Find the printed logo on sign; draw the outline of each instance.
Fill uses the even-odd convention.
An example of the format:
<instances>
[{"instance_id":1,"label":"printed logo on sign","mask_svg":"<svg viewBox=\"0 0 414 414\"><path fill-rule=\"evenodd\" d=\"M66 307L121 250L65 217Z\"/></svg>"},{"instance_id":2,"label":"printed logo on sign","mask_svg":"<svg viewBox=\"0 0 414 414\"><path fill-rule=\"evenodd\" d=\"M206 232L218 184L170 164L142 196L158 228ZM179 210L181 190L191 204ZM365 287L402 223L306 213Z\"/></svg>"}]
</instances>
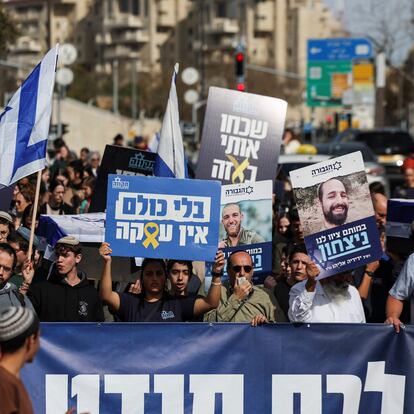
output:
<instances>
[{"instance_id":1,"label":"printed logo on sign","mask_svg":"<svg viewBox=\"0 0 414 414\"><path fill-rule=\"evenodd\" d=\"M235 100L235 101L233 105L233 111L237 113L241 113L248 114L253 116L257 116L259 113L257 105L253 104L247 97L242 96Z\"/></svg>"},{"instance_id":2,"label":"printed logo on sign","mask_svg":"<svg viewBox=\"0 0 414 414\"><path fill-rule=\"evenodd\" d=\"M153 171L154 163L155 162L151 160L147 160L144 155L145 154L139 153L138 153L131 157L128 164L130 168L132 168L144 170L149 171Z\"/></svg>"},{"instance_id":3,"label":"printed logo on sign","mask_svg":"<svg viewBox=\"0 0 414 414\"><path fill-rule=\"evenodd\" d=\"M163 320L172 319L176 316L175 315L173 311L168 311L168 312L164 310L161 313L161 317Z\"/></svg>"},{"instance_id":4,"label":"printed logo on sign","mask_svg":"<svg viewBox=\"0 0 414 414\"><path fill-rule=\"evenodd\" d=\"M242 194L246 194L250 195L254 192L254 188L251 186L248 186L239 188L231 189L226 189L226 196L234 196Z\"/></svg>"},{"instance_id":5,"label":"printed logo on sign","mask_svg":"<svg viewBox=\"0 0 414 414\"><path fill-rule=\"evenodd\" d=\"M325 174L335 170L339 171L342 167L341 163L340 161L336 161L335 163L320 167L312 170L312 177L313 177Z\"/></svg>"},{"instance_id":6,"label":"printed logo on sign","mask_svg":"<svg viewBox=\"0 0 414 414\"><path fill-rule=\"evenodd\" d=\"M127 181L122 181L120 177L116 177L112 183L112 188L114 189L118 189L125 190L129 189L129 182Z\"/></svg>"}]
</instances>

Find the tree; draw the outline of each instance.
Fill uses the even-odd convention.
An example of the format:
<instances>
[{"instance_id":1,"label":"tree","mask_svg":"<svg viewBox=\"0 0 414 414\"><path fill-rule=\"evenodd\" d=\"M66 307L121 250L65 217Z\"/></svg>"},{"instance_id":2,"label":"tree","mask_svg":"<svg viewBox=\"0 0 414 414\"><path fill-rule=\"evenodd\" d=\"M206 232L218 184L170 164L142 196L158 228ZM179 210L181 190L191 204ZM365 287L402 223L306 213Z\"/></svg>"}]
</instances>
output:
<instances>
[{"instance_id":1,"label":"tree","mask_svg":"<svg viewBox=\"0 0 414 414\"><path fill-rule=\"evenodd\" d=\"M7 56L9 45L14 43L19 33L15 23L4 9L2 5L0 5L0 58L3 59Z\"/></svg>"}]
</instances>

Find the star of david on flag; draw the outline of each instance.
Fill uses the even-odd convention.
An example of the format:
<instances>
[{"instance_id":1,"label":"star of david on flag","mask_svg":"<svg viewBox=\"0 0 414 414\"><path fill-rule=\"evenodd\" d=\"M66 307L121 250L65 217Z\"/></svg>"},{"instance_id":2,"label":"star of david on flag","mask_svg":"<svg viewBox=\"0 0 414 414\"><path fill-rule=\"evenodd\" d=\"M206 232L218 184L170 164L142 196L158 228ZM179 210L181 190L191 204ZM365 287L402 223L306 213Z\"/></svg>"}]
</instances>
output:
<instances>
[{"instance_id":1,"label":"star of david on flag","mask_svg":"<svg viewBox=\"0 0 414 414\"><path fill-rule=\"evenodd\" d=\"M53 103L53 93L58 52L58 44L47 53L43 59L33 70L13 96L0 116L0 185L9 186L20 179L44 168L46 164L46 154L48 133Z\"/></svg>"}]
</instances>

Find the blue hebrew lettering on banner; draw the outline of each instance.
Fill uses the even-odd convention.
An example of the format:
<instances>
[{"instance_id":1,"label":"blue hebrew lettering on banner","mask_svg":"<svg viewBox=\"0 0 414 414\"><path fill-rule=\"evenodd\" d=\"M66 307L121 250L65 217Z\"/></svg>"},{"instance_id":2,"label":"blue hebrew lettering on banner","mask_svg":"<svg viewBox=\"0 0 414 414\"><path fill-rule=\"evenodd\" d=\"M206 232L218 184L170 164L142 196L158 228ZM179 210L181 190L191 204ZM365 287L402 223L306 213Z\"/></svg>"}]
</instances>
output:
<instances>
[{"instance_id":1,"label":"blue hebrew lettering on banner","mask_svg":"<svg viewBox=\"0 0 414 414\"><path fill-rule=\"evenodd\" d=\"M217 251L220 203L220 183L212 181L192 180L133 176L109 175L105 240L110 243L114 256L169 258L185 260L213 260Z\"/></svg>"},{"instance_id":2,"label":"blue hebrew lettering on banner","mask_svg":"<svg viewBox=\"0 0 414 414\"><path fill-rule=\"evenodd\" d=\"M321 270L320 277L325 277L370 263L378 259L383 254L376 224L375 217L371 216L340 227L313 234L305 237L306 248L311 258L318 266Z\"/></svg>"},{"instance_id":3,"label":"blue hebrew lettering on banner","mask_svg":"<svg viewBox=\"0 0 414 414\"><path fill-rule=\"evenodd\" d=\"M43 324L40 351L33 363L24 366L22 378L34 403L34 412L49 414L65 413L68 408L76 408L78 413L105 414L272 414L299 414L303 413L334 414L364 413L389 414L406 414L414 412L414 363L412 350L414 346L414 327L408 326L397 335L392 326L356 324L309 324L296 326L288 324L267 324L254 329L247 324L203 324L199 323L163 324L56 324Z\"/></svg>"}]
</instances>

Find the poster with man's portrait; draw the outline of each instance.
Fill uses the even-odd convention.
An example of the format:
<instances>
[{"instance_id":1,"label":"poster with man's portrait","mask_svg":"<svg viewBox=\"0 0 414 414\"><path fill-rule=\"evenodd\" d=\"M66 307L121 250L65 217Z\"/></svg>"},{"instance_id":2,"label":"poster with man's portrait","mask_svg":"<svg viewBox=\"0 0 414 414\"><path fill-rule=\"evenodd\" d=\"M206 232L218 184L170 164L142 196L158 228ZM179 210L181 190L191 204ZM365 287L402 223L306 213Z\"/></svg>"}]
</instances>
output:
<instances>
[{"instance_id":1,"label":"poster with man's portrait","mask_svg":"<svg viewBox=\"0 0 414 414\"><path fill-rule=\"evenodd\" d=\"M226 259L234 250L245 250L252 256L254 268L254 275L253 279L256 283L260 283L265 275L267 276L271 270L272 224L272 181L268 180L253 183L243 184L222 185L220 217L221 222L219 230L219 248L223 249Z\"/></svg>"},{"instance_id":2,"label":"poster with man's portrait","mask_svg":"<svg viewBox=\"0 0 414 414\"><path fill-rule=\"evenodd\" d=\"M360 151L292 171L290 175L308 252L311 258L318 266L321 272L319 278L325 277L361 266L379 259L382 255L382 251L362 156Z\"/></svg>"}]
</instances>

